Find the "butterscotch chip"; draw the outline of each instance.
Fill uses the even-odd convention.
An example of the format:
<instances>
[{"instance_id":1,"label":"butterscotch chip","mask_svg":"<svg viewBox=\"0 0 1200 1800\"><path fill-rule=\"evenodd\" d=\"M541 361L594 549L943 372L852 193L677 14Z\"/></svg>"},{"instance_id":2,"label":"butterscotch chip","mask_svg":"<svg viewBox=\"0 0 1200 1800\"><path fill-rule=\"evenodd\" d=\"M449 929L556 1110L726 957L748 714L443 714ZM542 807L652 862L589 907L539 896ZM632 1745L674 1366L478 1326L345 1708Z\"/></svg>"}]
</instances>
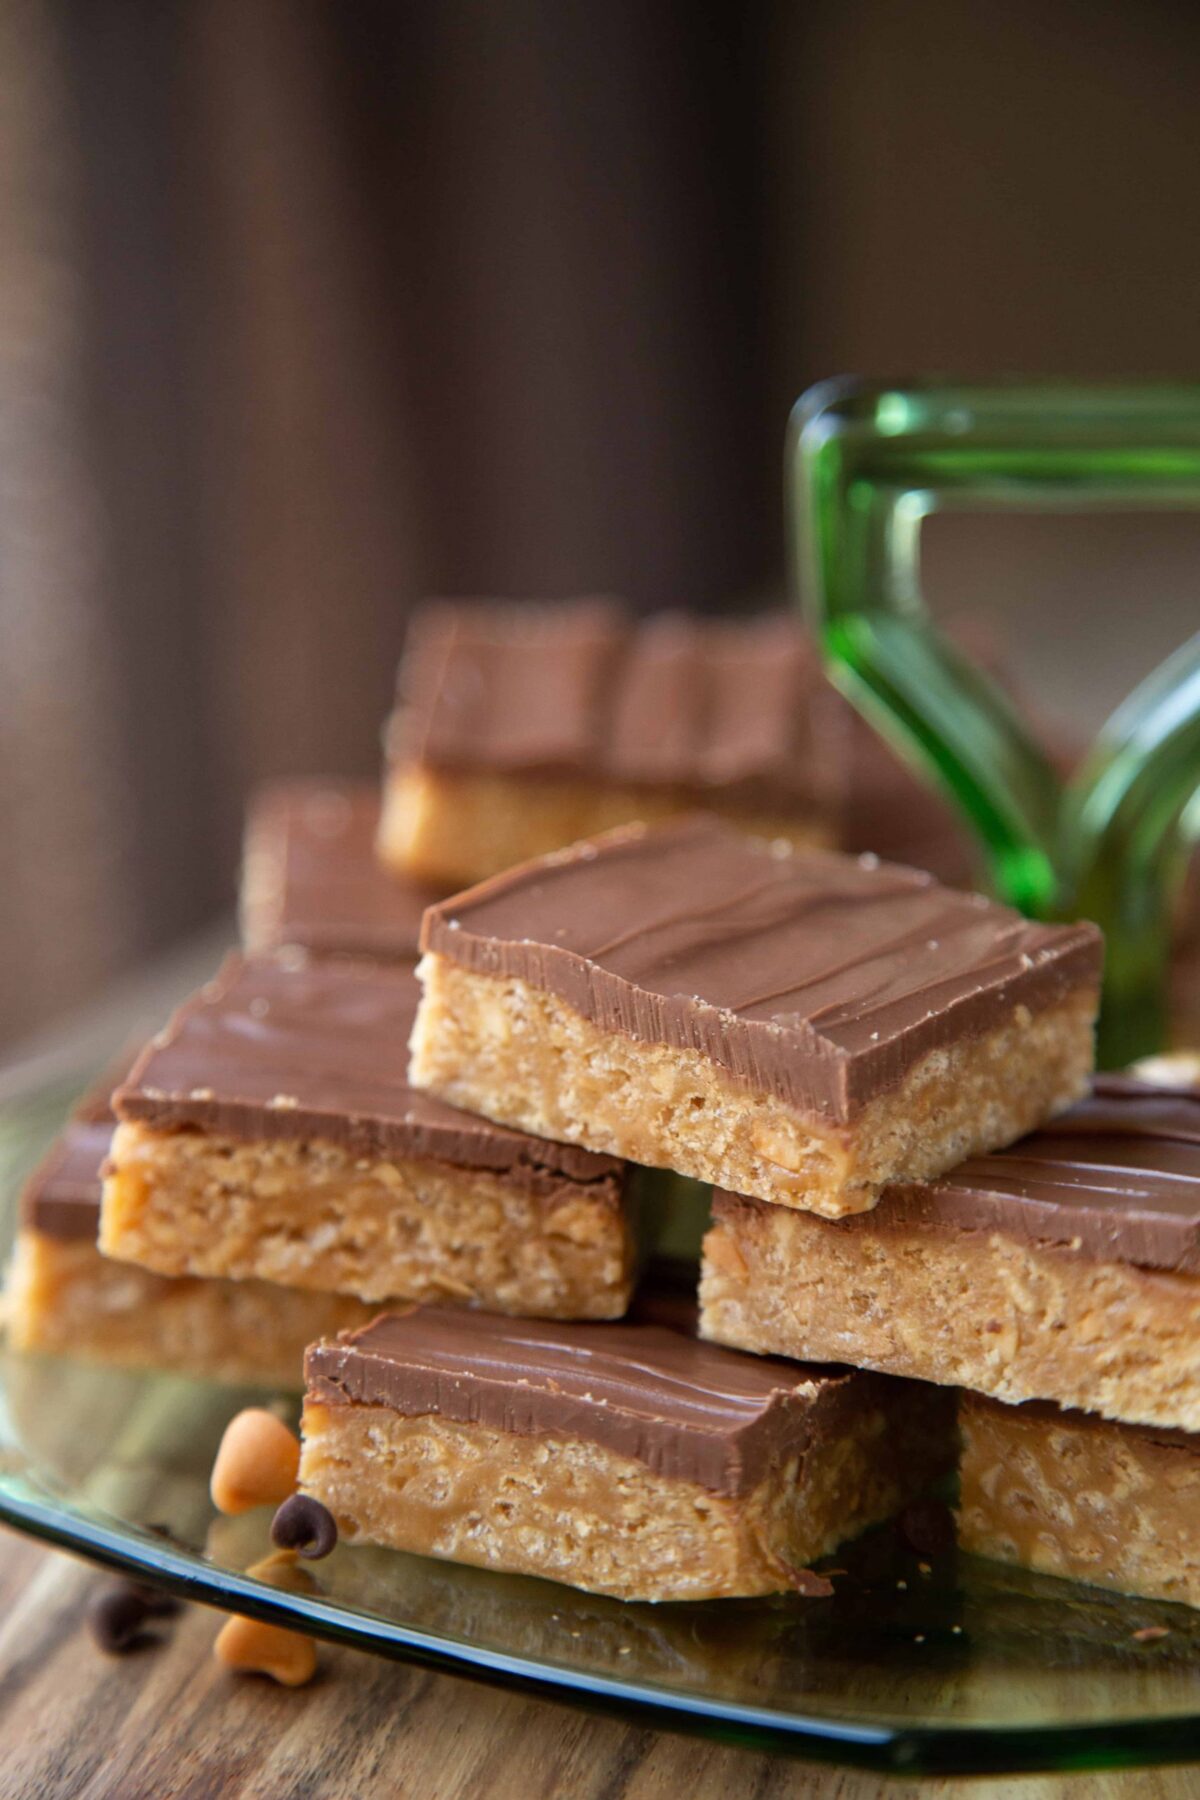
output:
<instances>
[{"instance_id":1,"label":"butterscotch chip","mask_svg":"<svg viewBox=\"0 0 1200 1800\"><path fill-rule=\"evenodd\" d=\"M757 1352L850 1363L983 1392L1008 1402L1043 1399L1136 1423L1200 1430L1200 1094L1162 1090L1116 1077L1098 1077L1091 1098L1009 1150L970 1160L936 1182L891 1187L872 1214L831 1222L726 1193L715 1194L701 1280L702 1332L713 1340Z\"/></svg>"},{"instance_id":2,"label":"butterscotch chip","mask_svg":"<svg viewBox=\"0 0 1200 1800\"><path fill-rule=\"evenodd\" d=\"M808 1369L734 1355L664 1326L524 1323L439 1309L384 1316L362 1331L313 1346L308 1355L300 1486L334 1513L344 1541L380 1543L422 1554L536 1575L633 1600L698 1599L786 1590L828 1591L808 1573L812 1561L913 1497L951 1463L952 1402L936 1391L856 1373Z\"/></svg>"},{"instance_id":3,"label":"butterscotch chip","mask_svg":"<svg viewBox=\"0 0 1200 1800\"><path fill-rule=\"evenodd\" d=\"M502 875L427 911L423 928L422 1002L412 1037L411 1081L451 1102L515 1126L833 1217L873 1207L885 1181L934 1176L974 1152L1008 1143L1080 1096L1090 1068L1101 940L1094 927L1036 925L980 897L951 892L919 872L753 840L702 817L647 830L632 827Z\"/></svg>"},{"instance_id":4,"label":"butterscotch chip","mask_svg":"<svg viewBox=\"0 0 1200 1800\"><path fill-rule=\"evenodd\" d=\"M317 1666L316 1645L311 1638L265 1622L233 1614L222 1627L214 1643L214 1656L223 1666L240 1673L254 1673L266 1675L280 1684L291 1687L304 1685L313 1678Z\"/></svg>"},{"instance_id":5,"label":"butterscotch chip","mask_svg":"<svg viewBox=\"0 0 1200 1800\"><path fill-rule=\"evenodd\" d=\"M414 619L399 677L397 708L388 730L388 771L378 845L384 862L397 871L457 887L630 820L657 822L703 805L750 828L806 845L834 842L839 758L825 728L827 712L844 706L825 684L816 650L789 614L717 622L670 612L637 622L611 601L556 604L444 603L428 606Z\"/></svg>"},{"instance_id":6,"label":"butterscotch chip","mask_svg":"<svg viewBox=\"0 0 1200 1800\"><path fill-rule=\"evenodd\" d=\"M224 1431L212 1471L210 1489L214 1506L225 1515L236 1515L262 1505L278 1506L295 1491L300 1453L297 1439L275 1414L261 1408L247 1408L235 1415Z\"/></svg>"},{"instance_id":7,"label":"butterscotch chip","mask_svg":"<svg viewBox=\"0 0 1200 1800\"><path fill-rule=\"evenodd\" d=\"M1012 1406L964 1393L960 1407L962 1442L959 1538L962 1549L1034 1570L1135 1594L1200 1606L1200 1435L1118 1424L1041 1403ZM1164 1635L1161 1628L1149 1628L1150 1636Z\"/></svg>"},{"instance_id":8,"label":"butterscotch chip","mask_svg":"<svg viewBox=\"0 0 1200 1800\"><path fill-rule=\"evenodd\" d=\"M311 779L267 784L255 791L248 808L239 896L243 943L249 952L260 953L291 945L317 953L340 953L411 961L416 956L422 910L445 889L433 890L383 870L374 852L380 813L379 789L373 784Z\"/></svg>"},{"instance_id":9,"label":"butterscotch chip","mask_svg":"<svg viewBox=\"0 0 1200 1800\"><path fill-rule=\"evenodd\" d=\"M419 991L409 967L282 955L229 962L219 978L184 1006L143 1057L115 1098L121 1122L112 1140L99 1241L104 1253L168 1275L255 1279L375 1301L435 1298L536 1315L618 1317L628 1304L638 1250L636 1210L623 1163L471 1118L410 1088L403 1067Z\"/></svg>"}]
</instances>

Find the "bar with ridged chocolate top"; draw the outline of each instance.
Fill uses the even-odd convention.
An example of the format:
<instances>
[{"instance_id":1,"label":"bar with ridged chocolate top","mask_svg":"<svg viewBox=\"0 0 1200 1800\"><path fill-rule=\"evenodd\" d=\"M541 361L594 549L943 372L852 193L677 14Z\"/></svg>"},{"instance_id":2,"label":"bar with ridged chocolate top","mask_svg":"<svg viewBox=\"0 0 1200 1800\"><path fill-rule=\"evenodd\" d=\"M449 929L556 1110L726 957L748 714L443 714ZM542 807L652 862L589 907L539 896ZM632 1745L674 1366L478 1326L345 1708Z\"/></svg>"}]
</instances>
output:
<instances>
[{"instance_id":1,"label":"bar with ridged chocolate top","mask_svg":"<svg viewBox=\"0 0 1200 1800\"><path fill-rule=\"evenodd\" d=\"M891 1186L872 1214L836 1221L817 1220L731 1194L717 1193L704 1252L701 1330L712 1340L765 1353L833 1360L965 1387L1014 1403L1036 1398L1135 1423L1200 1431L1200 1093L1161 1089L1119 1077L1098 1077L1092 1095L1049 1126L1000 1153L972 1158L936 1182Z\"/></svg>"},{"instance_id":2,"label":"bar with ridged chocolate top","mask_svg":"<svg viewBox=\"0 0 1200 1800\"><path fill-rule=\"evenodd\" d=\"M22 1189L17 1233L4 1289L8 1340L13 1348L126 1367L167 1369L231 1382L300 1386L304 1347L316 1336L365 1323L372 1309L350 1297L278 1287L261 1281L171 1278L104 1256L97 1246L103 1169L116 1123L108 1098L128 1072L128 1059L105 1076L82 1098L59 1138Z\"/></svg>"},{"instance_id":3,"label":"bar with ridged chocolate top","mask_svg":"<svg viewBox=\"0 0 1200 1800\"><path fill-rule=\"evenodd\" d=\"M413 622L399 680L398 705L388 732L388 772L379 842L383 860L395 870L458 886L629 820L654 821L702 805L733 816L748 827L804 843L832 843L840 769L824 725L827 710L846 705L826 686L816 652L792 616L778 612L737 620L705 620L669 612L637 622L613 601L580 601L549 606L526 603L439 603L425 608Z\"/></svg>"},{"instance_id":4,"label":"bar with ridged chocolate top","mask_svg":"<svg viewBox=\"0 0 1200 1800\"><path fill-rule=\"evenodd\" d=\"M412 1040L413 1084L502 1122L829 1216L868 1209L886 1182L938 1175L967 1155L1009 1143L1080 1097L1089 1074L1101 948L1095 927L1038 925L978 896L959 894L912 870L749 838L713 818L697 817L650 829L625 828L497 877L428 910L423 929L423 998Z\"/></svg>"},{"instance_id":5,"label":"bar with ridged chocolate top","mask_svg":"<svg viewBox=\"0 0 1200 1800\"><path fill-rule=\"evenodd\" d=\"M495 1126L411 1089L405 1077L406 1049L419 993L410 967L284 953L229 961L217 979L188 1001L146 1050L113 1101L118 1117L104 1195L100 1242L105 1252L169 1275L252 1277L369 1300L434 1298L554 1317L614 1317L626 1310L637 1257L635 1209L624 1164L617 1159Z\"/></svg>"},{"instance_id":6,"label":"bar with ridged chocolate top","mask_svg":"<svg viewBox=\"0 0 1200 1800\"><path fill-rule=\"evenodd\" d=\"M312 1346L307 1355L301 1486L331 1508L349 1538L545 1577L631 1599L692 1599L776 1591L795 1585L810 1562L915 1496L952 1463L952 1402L930 1390L846 1371L809 1368L739 1356L659 1323L588 1325L506 1320L428 1308L380 1318L361 1331Z\"/></svg>"},{"instance_id":7,"label":"bar with ridged chocolate top","mask_svg":"<svg viewBox=\"0 0 1200 1800\"><path fill-rule=\"evenodd\" d=\"M240 890L241 933L246 950L254 954L293 945L321 954L337 953L411 961L416 956L422 912L442 892L387 872L374 854L381 806L375 785L322 779L270 783L255 792L248 807Z\"/></svg>"}]
</instances>

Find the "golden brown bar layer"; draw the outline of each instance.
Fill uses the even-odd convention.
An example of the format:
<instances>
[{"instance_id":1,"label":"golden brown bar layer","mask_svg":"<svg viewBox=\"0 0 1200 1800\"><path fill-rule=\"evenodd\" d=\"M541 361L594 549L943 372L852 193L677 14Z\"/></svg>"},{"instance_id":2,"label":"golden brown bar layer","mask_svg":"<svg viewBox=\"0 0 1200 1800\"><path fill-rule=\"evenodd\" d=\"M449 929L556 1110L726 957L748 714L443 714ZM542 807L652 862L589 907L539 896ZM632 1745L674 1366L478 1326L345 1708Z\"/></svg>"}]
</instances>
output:
<instances>
[{"instance_id":1,"label":"golden brown bar layer","mask_svg":"<svg viewBox=\"0 0 1200 1800\"><path fill-rule=\"evenodd\" d=\"M446 888L464 886L574 842L635 821L652 824L694 811L698 800L695 792L639 789L602 783L529 776L437 770L404 763L387 776L377 842L380 861L397 874ZM742 829L803 848L831 848L835 834L830 824L819 817L717 806Z\"/></svg>"},{"instance_id":2,"label":"golden brown bar layer","mask_svg":"<svg viewBox=\"0 0 1200 1800\"><path fill-rule=\"evenodd\" d=\"M691 1600L784 1591L813 1560L918 1494L948 1463L949 1396L856 1374L787 1368L731 1355L659 1325L549 1327L427 1311L381 1319L362 1332L309 1351L300 1486L333 1510L345 1538L536 1576L631 1600Z\"/></svg>"},{"instance_id":3,"label":"golden brown bar layer","mask_svg":"<svg viewBox=\"0 0 1200 1800\"><path fill-rule=\"evenodd\" d=\"M312 778L268 784L256 790L248 806L239 896L242 938L247 951L261 954L289 944L322 954L336 953L414 961L423 909L447 888L434 890L388 874L374 854L380 819L379 789L371 784Z\"/></svg>"},{"instance_id":4,"label":"golden brown bar layer","mask_svg":"<svg viewBox=\"0 0 1200 1800\"><path fill-rule=\"evenodd\" d=\"M382 860L399 872L460 886L596 832L634 820L655 821L706 805L753 828L809 844L834 842L839 759L825 729L825 713L846 706L825 684L816 652L795 620L784 612L721 622L669 612L636 622L611 601L556 604L442 603L426 607L414 620L399 677L397 709L388 732L389 770L379 844Z\"/></svg>"},{"instance_id":5,"label":"golden brown bar layer","mask_svg":"<svg viewBox=\"0 0 1200 1800\"><path fill-rule=\"evenodd\" d=\"M646 829L628 828L521 867L428 910L423 927L422 1003L412 1038L411 1081L452 1103L505 1123L834 1217L871 1208L885 1182L936 1175L974 1152L1009 1143L1080 1096L1090 1068L1100 945L1096 928L1037 926L979 897L954 893L913 871L746 838L709 816Z\"/></svg>"},{"instance_id":6,"label":"golden brown bar layer","mask_svg":"<svg viewBox=\"0 0 1200 1800\"><path fill-rule=\"evenodd\" d=\"M961 1450L960 1545L970 1552L1037 1571L1134 1594L1200 1606L1200 1436L1104 1422L1086 1414L1039 1404L1009 1406L971 1394L962 1394L960 1408Z\"/></svg>"},{"instance_id":7,"label":"golden brown bar layer","mask_svg":"<svg viewBox=\"0 0 1200 1800\"><path fill-rule=\"evenodd\" d=\"M703 1334L715 1341L764 1353L847 1363L983 1392L1012 1403L1038 1398L1133 1422L1200 1430L1200 1096L1170 1093L1113 1078L1100 1078L1091 1099L1008 1151L974 1159L935 1183L889 1189L872 1214L834 1223L725 1193L714 1195L712 1226L705 1240L701 1290Z\"/></svg>"},{"instance_id":8,"label":"golden brown bar layer","mask_svg":"<svg viewBox=\"0 0 1200 1800\"><path fill-rule=\"evenodd\" d=\"M24 1229L18 1232L5 1293L8 1342L19 1351L49 1353L136 1369L160 1369L234 1383L301 1388L304 1349L314 1337L366 1324L374 1308L350 1297L306 1292L256 1281L172 1279L105 1257L92 1241Z\"/></svg>"},{"instance_id":9,"label":"golden brown bar layer","mask_svg":"<svg viewBox=\"0 0 1200 1800\"><path fill-rule=\"evenodd\" d=\"M450 1300L502 1311L565 1318L616 1318L626 1311L637 1259L630 1210L616 1182L578 1183L551 1176L464 1169L426 1159L366 1159L324 1140L244 1142L217 1134L153 1129L132 1121L119 1126L113 1140L100 1241L104 1253L171 1276L251 1278L373 1300Z\"/></svg>"},{"instance_id":10,"label":"golden brown bar layer","mask_svg":"<svg viewBox=\"0 0 1200 1800\"><path fill-rule=\"evenodd\" d=\"M373 1309L351 1297L305 1292L255 1281L173 1279L103 1256L96 1243L101 1214L101 1167L109 1151L114 1125L108 1097L130 1069L128 1057L82 1097L61 1135L22 1188L19 1225L4 1296L8 1338L13 1347L139 1368L161 1368L228 1381L299 1387L304 1347L316 1335L364 1323Z\"/></svg>"}]
</instances>

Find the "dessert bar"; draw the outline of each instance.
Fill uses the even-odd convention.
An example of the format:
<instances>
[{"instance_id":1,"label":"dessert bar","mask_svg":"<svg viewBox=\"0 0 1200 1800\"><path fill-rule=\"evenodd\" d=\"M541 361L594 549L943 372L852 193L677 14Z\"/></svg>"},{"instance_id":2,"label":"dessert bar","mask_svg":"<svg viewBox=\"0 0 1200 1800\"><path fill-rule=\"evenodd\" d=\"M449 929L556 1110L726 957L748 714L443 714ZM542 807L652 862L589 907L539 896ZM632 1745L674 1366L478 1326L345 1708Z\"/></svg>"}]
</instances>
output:
<instances>
[{"instance_id":1,"label":"dessert bar","mask_svg":"<svg viewBox=\"0 0 1200 1800\"><path fill-rule=\"evenodd\" d=\"M1200 1435L1103 1421L1091 1415L1037 1402L1014 1406L966 1393L961 1398L961 1490L958 1525L960 1547L986 1557L1128 1593L1200 1606Z\"/></svg>"},{"instance_id":2,"label":"dessert bar","mask_svg":"<svg viewBox=\"0 0 1200 1800\"><path fill-rule=\"evenodd\" d=\"M104 1252L168 1275L251 1277L372 1300L434 1298L547 1316L612 1317L625 1312L636 1261L634 1205L623 1163L494 1126L411 1090L405 1079L406 1046L418 998L410 968L289 954L230 961L217 979L185 1004L143 1055L113 1099L118 1118L105 1187L100 1242Z\"/></svg>"},{"instance_id":3,"label":"dessert bar","mask_svg":"<svg viewBox=\"0 0 1200 1800\"><path fill-rule=\"evenodd\" d=\"M823 729L823 708L845 706L826 685L816 653L793 618L781 612L741 621L707 621L666 613L637 623L612 601L563 605L448 603L427 607L414 621L400 674L398 706L387 735L389 765L379 842L382 859L396 871L458 887L629 820L655 821L702 805L736 818L747 827L805 843L832 843L836 763Z\"/></svg>"},{"instance_id":4,"label":"dessert bar","mask_svg":"<svg viewBox=\"0 0 1200 1800\"><path fill-rule=\"evenodd\" d=\"M704 1250L701 1330L711 1339L760 1352L839 1361L977 1390L1008 1402L1042 1398L1116 1419L1200 1431L1200 1093L1159 1089L1121 1077L1098 1077L1091 1097L1049 1126L999 1154L972 1158L938 1182L890 1187L872 1214L833 1222L719 1192Z\"/></svg>"},{"instance_id":5,"label":"dessert bar","mask_svg":"<svg viewBox=\"0 0 1200 1800\"><path fill-rule=\"evenodd\" d=\"M520 867L429 909L423 925L422 1002L413 1038L413 1085L509 1125L829 1216L868 1209L888 1180L933 1177L975 1152L1009 1143L1083 1094L1090 1069L1101 947L1095 927L1036 924L981 897L950 891L916 870L750 838L709 816L629 828Z\"/></svg>"},{"instance_id":6,"label":"dessert bar","mask_svg":"<svg viewBox=\"0 0 1200 1800\"><path fill-rule=\"evenodd\" d=\"M17 1350L50 1353L130 1367L166 1369L236 1382L299 1387L305 1346L314 1336L365 1324L373 1309L351 1297L276 1287L260 1281L172 1279L103 1256L96 1243L101 1203L101 1166L107 1154L115 1121L106 1101L111 1083L87 1098L23 1190L18 1228L5 1293L8 1342Z\"/></svg>"},{"instance_id":7,"label":"dessert bar","mask_svg":"<svg viewBox=\"0 0 1200 1800\"><path fill-rule=\"evenodd\" d=\"M256 792L247 811L240 898L242 940L248 952L259 953L293 945L318 953L341 953L411 961L416 955L422 911L440 892L388 873L378 861L374 850L381 808L375 785L324 780L302 780L269 784Z\"/></svg>"},{"instance_id":8,"label":"dessert bar","mask_svg":"<svg viewBox=\"0 0 1200 1800\"><path fill-rule=\"evenodd\" d=\"M300 1486L335 1513L343 1537L538 1576L628 1599L690 1600L803 1588L808 1564L914 1497L953 1463L953 1398L936 1390L846 1371L801 1368L724 1351L662 1324L555 1325L428 1308L379 1318L360 1331L314 1345L308 1353Z\"/></svg>"}]
</instances>

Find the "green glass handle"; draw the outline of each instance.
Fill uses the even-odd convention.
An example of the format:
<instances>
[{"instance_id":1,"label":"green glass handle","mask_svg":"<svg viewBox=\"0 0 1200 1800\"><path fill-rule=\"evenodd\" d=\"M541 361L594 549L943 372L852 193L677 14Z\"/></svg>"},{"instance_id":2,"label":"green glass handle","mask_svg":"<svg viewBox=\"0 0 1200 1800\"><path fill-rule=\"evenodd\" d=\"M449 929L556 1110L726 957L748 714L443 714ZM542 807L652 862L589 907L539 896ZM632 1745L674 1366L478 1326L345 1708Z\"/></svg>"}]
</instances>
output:
<instances>
[{"instance_id":1,"label":"green glass handle","mask_svg":"<svg viewBox=\"0 0 1200 1800\"><path fill-rule=\"evenodd\" d=\"M1103 1066L1117 1066L1163 1046L1171 905L1200 817L1200 634L1175 654L1112 715L1078 774L1064 784L1001 688L933 625L923 599L920 575L921 524L937 510L1058 510L1200 507L1200 387L1066 387L1046 384L886 386L839 380L811 389L794 410L786 465L794 583L824 651L832 678L907 760L950 795L980 843L997 896L1035 917L1094 917L1107 933L1106 972L1099 1055Z\"/></svg>"}]
</instances>

